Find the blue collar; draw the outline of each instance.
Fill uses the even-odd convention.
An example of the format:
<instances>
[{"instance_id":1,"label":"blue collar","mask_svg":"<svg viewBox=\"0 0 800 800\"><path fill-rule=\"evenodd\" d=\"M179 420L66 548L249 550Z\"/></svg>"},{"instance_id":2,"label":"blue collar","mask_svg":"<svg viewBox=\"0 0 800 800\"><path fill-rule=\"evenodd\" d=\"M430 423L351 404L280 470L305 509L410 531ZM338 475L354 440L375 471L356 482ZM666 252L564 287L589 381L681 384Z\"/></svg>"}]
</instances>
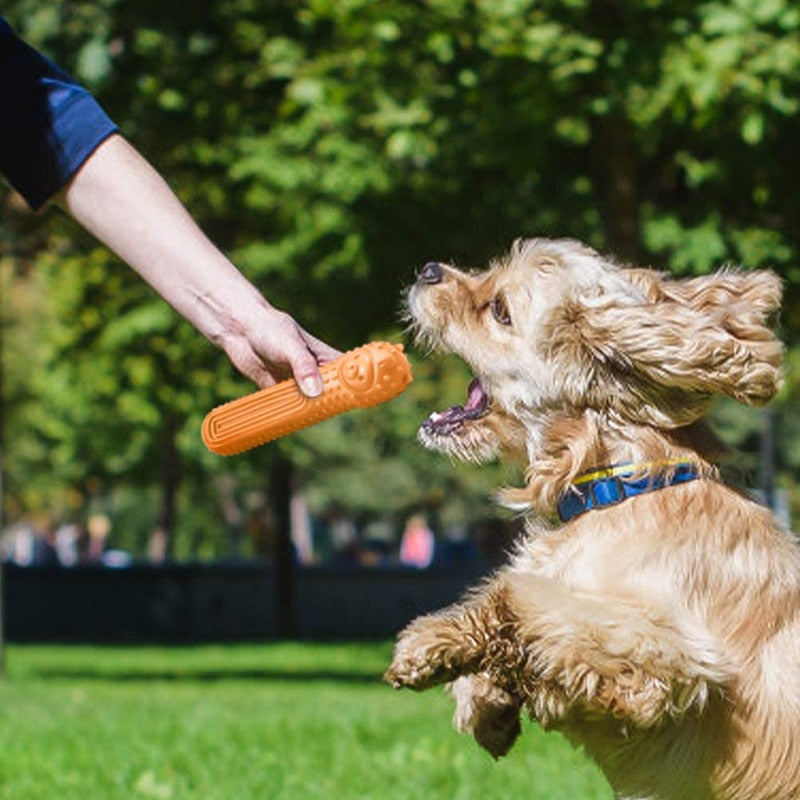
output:
<instances>
[{"instance_id":1,"label":"blue collar","mask_svg":"<svg viewBox=\"0 0 800 800\"><path fill-rule=\"evenodd\" d=\"M629 463L592 471L577 477L558 504L558 516L562 522L566 522L590 510L603 508L617 504L631 497L694 480L700 477L696 465L687 461L665 461L661 462L639 464ZM669 468L661 473L640 475L648 468L657 465Z\"/></svg>"}]
</instances>

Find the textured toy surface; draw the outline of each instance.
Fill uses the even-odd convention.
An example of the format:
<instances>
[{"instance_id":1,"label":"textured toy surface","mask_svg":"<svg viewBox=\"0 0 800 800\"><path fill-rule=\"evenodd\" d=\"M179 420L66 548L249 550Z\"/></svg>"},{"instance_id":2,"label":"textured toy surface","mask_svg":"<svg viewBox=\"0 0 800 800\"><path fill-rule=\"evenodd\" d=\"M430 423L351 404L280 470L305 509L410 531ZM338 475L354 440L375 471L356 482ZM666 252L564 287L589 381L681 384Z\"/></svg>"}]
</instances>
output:
<instances>
[{"instance_id":1,"label":"textured toy surface","mask_svg":"<svg viewBox=\"0 0 800 800\"><path fill-rule=\"evenodd\" d=\"M287 380L215 408L206 417L202 426L202 440L210 450L221 455L232 455L269 442L348 410L380 404L400 394L412 380L410 365L401 345L395 345L385 342L372 342L348 352L321 367L324 388L321 396L310 398L301 393L294 379Z\"/></svg>"}]
</instances>

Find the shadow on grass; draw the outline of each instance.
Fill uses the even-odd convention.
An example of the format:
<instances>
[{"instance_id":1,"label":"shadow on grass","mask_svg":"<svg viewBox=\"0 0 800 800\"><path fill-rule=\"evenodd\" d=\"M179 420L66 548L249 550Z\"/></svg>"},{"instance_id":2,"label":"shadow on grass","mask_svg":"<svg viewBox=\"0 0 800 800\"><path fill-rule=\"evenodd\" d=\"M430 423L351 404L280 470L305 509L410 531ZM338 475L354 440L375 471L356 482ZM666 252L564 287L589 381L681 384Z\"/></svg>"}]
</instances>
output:
<instances>
[{"instance_id":1,"label":"shadow on grass","mask_svg":"<svg viewBox=\"0 0 800 800\"><path fill-rule=\"evenodd\" d=\"M220 670L194 670L190 669L156 670L105 671L98 669L43 668L31 671L35 676L44 680L77 680L115 682L189 682L210 683L226 681L255 681L301 683L309 682L355 684L381 684L382 679L380 674L332 670L309 670L299 669L295 671L265 668Z\"/></svg>"}]
</instances>

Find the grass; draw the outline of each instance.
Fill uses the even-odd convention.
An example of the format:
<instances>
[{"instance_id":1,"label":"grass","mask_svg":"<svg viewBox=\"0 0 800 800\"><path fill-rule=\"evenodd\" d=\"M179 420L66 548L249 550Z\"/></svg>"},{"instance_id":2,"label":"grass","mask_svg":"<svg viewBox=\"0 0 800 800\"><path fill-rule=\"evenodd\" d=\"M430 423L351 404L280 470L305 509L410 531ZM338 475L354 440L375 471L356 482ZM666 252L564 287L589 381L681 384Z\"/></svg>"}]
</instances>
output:
<instances>
[{"instance_id":1,"label":"grass","mask_svg":"<svg viewBox=\"0 0 800 800\"><path fill-rule=\"evenodd\" d=\"M451 726L451 700L439 689L422 694L393 691L378 680L390 656L389 644L281 644L182 648L111 648L13 645L7 652L7 679L0 681L0 799L116 800L218 800L482 800L518 798L529 800L610 800L611 793L600 773L558 736L544 733L529 723L510 756L496 763L467 737L456 735Z\"/></svg>"}]
</instances>

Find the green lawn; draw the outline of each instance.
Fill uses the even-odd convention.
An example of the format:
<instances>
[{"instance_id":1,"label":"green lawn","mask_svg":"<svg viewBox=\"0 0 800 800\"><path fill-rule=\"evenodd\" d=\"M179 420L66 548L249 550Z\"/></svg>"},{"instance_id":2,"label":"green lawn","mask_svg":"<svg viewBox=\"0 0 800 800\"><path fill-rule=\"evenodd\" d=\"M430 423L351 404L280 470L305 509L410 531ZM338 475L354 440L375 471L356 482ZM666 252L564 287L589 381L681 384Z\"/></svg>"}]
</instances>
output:
<instances>
[{"instance_id":1,"label":"green lawn","mask_svg":"<svg viewBox=\"0 0 800 800\"><path fill-rule=\"evenodd\" d=\"M124 648L13 646L7 652L7 677L0 685L0 798L11 800L169 799L272 800L480 800L522 798L529 800L610 800L611 794L601 775L563 740L528 723L512 754L496 763L468 738L451 729L451 701L440 689L423 694L393 691L378 680L390 656L390 644L323 645L282 643L271 645L208 646L193 648Z\"/></svg>"}]
</instances>

